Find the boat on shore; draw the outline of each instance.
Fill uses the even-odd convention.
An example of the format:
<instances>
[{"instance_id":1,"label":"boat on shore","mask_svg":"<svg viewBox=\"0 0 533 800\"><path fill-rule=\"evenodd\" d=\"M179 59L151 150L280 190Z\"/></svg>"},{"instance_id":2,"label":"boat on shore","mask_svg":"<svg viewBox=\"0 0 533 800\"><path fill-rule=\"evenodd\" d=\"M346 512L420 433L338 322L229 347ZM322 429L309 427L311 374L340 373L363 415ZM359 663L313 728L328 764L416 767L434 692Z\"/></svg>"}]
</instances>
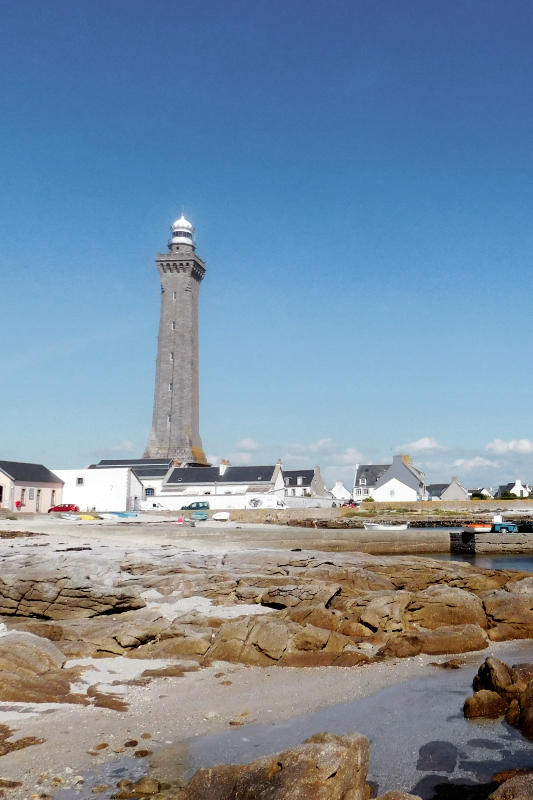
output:
<instances>
[{"instance_id":1,"label":"boat on shore","mask_svg":"<svg viewBox=\"0 0 533 800\"><path fill-rule=\"evenodd\" d=\"M409 523L378 523L364 522L363 524L365 529L368 530L396 531L400 531L405 530L409 527Z\"/></svg>"},{"instance_id":2,"label":"boat on shore","mask_svg":"<svg viewBox=\"0 0 533 800\"><path fill-rule=\"evenodd\" d=\"M481 523L469 523L464 525L465 532L490 532L492 528L492 524L490 523L485 524Z\"/></svg>"}]
</instances>

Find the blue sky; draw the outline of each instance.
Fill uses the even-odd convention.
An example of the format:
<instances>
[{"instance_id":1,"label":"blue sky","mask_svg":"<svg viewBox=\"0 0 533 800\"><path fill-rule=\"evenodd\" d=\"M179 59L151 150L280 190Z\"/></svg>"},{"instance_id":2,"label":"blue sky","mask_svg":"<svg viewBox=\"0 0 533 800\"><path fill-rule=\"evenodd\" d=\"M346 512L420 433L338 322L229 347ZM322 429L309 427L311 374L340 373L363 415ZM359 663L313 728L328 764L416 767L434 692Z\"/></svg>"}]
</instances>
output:
<instances>
[{"instance_id":1,"label":"blue sky","mask_svg":"<svg viewBox=\"0 0 533 800\"><path fill-rule=\"evenodd\" d=\"M166 246L169 226L183 208L197 228L197 249L209 268L200 295L200 366L201 432L206 453L238 463L272 462L280 456L289 466L321 465L329 483L338 477L350 482L356 461L384 463L399 451L409 452L431 481L444 481L456 474L466 485L495 484L520 477L533 481L531 329L533 166L533 5L529 2L406 0L399 2L273 0L81 2L1 2L0 46L3 190L0 201L2 298L1 457L42 462L53 468L82 466L99 458L143 454L151 422L159 295L154 253Z\"/></svg>"}]
</instances>

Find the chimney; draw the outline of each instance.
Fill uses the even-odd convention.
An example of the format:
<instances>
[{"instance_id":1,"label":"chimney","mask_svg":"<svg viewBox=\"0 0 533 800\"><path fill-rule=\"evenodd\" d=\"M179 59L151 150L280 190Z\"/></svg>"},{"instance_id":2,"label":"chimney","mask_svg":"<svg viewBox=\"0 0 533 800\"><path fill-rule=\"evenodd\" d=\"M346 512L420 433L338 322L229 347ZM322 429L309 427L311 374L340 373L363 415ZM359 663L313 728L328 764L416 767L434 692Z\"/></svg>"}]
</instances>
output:
<instances>
[{"instance_id":1,"label":"chimney","mask_svg":"<svg viewBox=\"0 0 533 800\"><path fill-rule=\"evenodd\" d=\"M219 466L219 476L223 476L229 465L230 467L230 462L226 459L222 459Z\"/></svg>"}]
</instances>

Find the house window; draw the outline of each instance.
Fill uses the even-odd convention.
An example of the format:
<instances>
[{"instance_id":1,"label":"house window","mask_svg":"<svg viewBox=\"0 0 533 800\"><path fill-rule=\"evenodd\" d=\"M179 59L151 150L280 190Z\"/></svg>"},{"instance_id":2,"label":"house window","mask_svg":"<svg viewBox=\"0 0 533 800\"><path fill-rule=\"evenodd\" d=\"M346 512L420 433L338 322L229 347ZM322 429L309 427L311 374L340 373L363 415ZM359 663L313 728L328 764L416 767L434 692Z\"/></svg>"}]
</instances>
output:
<instances>
[{"instance_id":1,"label":"house window","mask_svg":"<svg viewBox=\"0 0 533 800\"><path fill-rule=\"evenodd\" d=\"M367 489L363 489L362 492L364 495L368 495L369 494L369 490Z\"/></svg>"},{"instance_id":2,"label":"house window","mask_svg":"<svg viewBox=\"0 0 533 800\"><path fill-rule=\"evenodd\" d=\"M297 479L297 484L298 486L302 486L303 484L303 478L300 476L298 476Z\"/></svg>"},{"instance_id":3,"label":"house window","mask_svg":"<svg viewBox=\"0 0 533 800\"><path fill-rule=\"evenodd\" d=\"M21 494L20 501L22 506L26 505L25 504L25 497L26 489L24 488L21 489Z\"/></svg>"},{"instance_id":4,"label":"house window","mask_svg":"<svg viewBox=\"0 0 533 800\"><path fill-rule=\"evenodd\" d=\"M79 486L83 486L84 484L84 478L82 477L78 477L76 480L76 485Z\"/></svg>"},{"instance_id":5,"label":"house window","mask_svg":"<svg viewBox=\"0 0 533 800\"><path fill-rule=\"evenodd\" d=\"M154 488L148 487L145 491L145 495L146 497L150 497L154 496Z\"/></svg>"},{"instance_id":6,"label":"house window","mask_svg":"<svg viewBox=\"0 0 533 800\"><path fill-rule=\"evenodd\" d=\"M394 497L395 495L395 491L396 490L392 489L390 491L390 497Z\"/></svg>"},{"instance_id":7,"label":"house window","mask_svg":"<svg viewBox=\"0 0 533 800\"><path fill-rule=\"evenodd\" d=\"M359 484L362 486L366 485L367 482L365 477L361 477L359 481Z\"/></svg>"},{"instance_id":8,"label":"house window","mask_svg":"<svg viewBox=\"0 0 533 800\"><path fill-rule=\"evenodd\" d=\"M284 481L286 487L289 486L290 480L290 478L285 476Z\"/></svg>"},{"instance_id":9,"label":"house window","mask_svg":"<svg viewBox=\"0 0 533 800\"><path fill-rule=\"evenodd\" d=\"M33 500L34 499L35 489L33 488L29 488L29 500Z\"/></svg>"},{"instance_id":10,"label":"house window","mask_svg":"<svg viewBox=\"0 0 533 800\"><path fill-rule=\"evenodd\" d=\"M51 506L54 506L55 504L56 493L55 490L52 490L51 493ZM0 501L1 499L1 491L0 492ZM1 490L1 486L0 489Z\"/></svg>"}]
</instances>

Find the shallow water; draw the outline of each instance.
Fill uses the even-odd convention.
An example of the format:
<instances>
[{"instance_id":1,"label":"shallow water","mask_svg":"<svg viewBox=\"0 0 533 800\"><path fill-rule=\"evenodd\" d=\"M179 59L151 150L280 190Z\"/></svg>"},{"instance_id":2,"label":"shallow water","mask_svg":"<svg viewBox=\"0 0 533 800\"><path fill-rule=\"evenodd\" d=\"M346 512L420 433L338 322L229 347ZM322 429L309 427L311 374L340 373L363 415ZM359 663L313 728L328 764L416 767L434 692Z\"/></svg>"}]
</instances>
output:
<instances>
[{"instance_id":1,"label":"shallow water","mask_svg":"<svg viewBox=\"0 0 533 800\"><path fill-rule=\"evenodd\" d=\"M367 736L371 744L371 762L368 780L375 784L377 793L398 789L420 795L425 800L439 796L438 785L452 781L464 785L489 782L494 772L522 766L533 767L533 750L530 742L524 739L519 732L502 721L474 722L465 720L462 711L464 700L472 691L472 678L487 654L477 653L464 656L469 665L459 670L436 669L433 674L392 686L369 697L341 704L285 721L249 726L189 741L189 775L200 767L221 763L242 763L295 746L314 733L324 731L340 734L359 732ZM530 641L500 644L498 655L510 663L533 661L533 647Z\"/></svg>"},{"instance_id":2,"label":"shallow water","mask_svg":"<svg viewBox=\"0 0 533 800\"><path fill-rule=\"evenodd\" d=\"M527 554L501 555L475 554L428 554L428 556L439 560L460 561L464 561L479 567L494 569L509 569L533 572L533 554L529 553Z\"/></svg>"}]
</instances>

